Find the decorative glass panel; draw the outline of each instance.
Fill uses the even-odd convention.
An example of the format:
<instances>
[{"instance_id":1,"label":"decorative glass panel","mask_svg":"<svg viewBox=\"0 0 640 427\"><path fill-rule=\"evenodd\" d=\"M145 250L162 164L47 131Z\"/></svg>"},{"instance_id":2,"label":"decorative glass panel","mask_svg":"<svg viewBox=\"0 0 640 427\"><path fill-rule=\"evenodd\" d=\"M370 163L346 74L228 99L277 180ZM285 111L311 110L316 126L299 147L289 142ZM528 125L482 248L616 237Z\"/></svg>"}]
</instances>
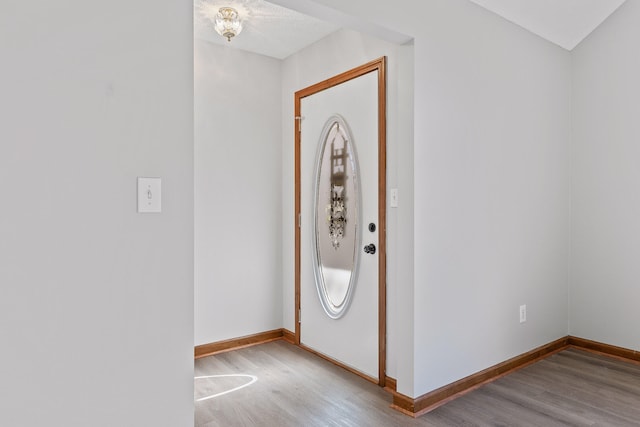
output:
<instances>
[{"instance_id":1,"label":"decorative glass panel","mask_svg":"<svg viewBox=\"0 0 640 427\"><path fill-rule=\"evenodd\" d=\"M360 214L360 193L357 160L355 149L349 128L342 117L335 115L328 119L321 134L316 160L314 212L314 231L313 235L314 255L314 270L318 294L323 307L329 317L336 319L343 315L348 307L355 283L358 269L360 238L359 230Z\"/></svg>"}]
</instances>

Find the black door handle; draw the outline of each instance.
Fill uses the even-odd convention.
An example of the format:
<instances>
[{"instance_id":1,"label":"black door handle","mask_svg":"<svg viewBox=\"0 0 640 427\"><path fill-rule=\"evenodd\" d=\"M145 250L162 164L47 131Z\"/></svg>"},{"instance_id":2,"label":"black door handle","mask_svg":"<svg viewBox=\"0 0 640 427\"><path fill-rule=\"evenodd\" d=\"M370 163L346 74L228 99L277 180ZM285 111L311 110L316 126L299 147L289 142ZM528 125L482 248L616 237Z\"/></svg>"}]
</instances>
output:
<instances>
[{"instance_id":1,"label":"black door handle","mask_svg":"<svg viewBox=\"0 0 640 427\"><path fill-rule=\"evenodd\" d=\"M376 252L376 246L373 244L369 244L364 247L364 252L370 254L375 254Z\"/></svg>"}]
</instances>

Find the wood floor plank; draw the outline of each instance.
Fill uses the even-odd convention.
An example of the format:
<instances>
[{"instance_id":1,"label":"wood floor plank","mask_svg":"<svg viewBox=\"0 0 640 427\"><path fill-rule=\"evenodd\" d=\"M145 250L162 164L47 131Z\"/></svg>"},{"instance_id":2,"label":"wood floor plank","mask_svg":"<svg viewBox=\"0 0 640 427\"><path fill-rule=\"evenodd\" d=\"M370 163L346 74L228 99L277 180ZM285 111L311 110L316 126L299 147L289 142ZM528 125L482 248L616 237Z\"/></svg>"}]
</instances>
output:
<instances>
[{"instance_id":1,"label":"wood floor plank","mask_svg":"<svg viewBox=\"0 0 640 427\"><path fill-rule=\"evenodd\" d=\"M478 427L617 426L623 427L640 426L640 365L574 349L568 349L481 387L416 419L404 415L390 408L391 397L379 387L283 340L198 359L195 363L195 376L242 374L258 376L258 381L237 391L196 403L195 425L204 427L267 426L289 427L366 426ZM226 378L218 383L207 380L195 383L195 396L202 397L208 393L235 386L242 381Z\"/></svg>"}]
</instances>

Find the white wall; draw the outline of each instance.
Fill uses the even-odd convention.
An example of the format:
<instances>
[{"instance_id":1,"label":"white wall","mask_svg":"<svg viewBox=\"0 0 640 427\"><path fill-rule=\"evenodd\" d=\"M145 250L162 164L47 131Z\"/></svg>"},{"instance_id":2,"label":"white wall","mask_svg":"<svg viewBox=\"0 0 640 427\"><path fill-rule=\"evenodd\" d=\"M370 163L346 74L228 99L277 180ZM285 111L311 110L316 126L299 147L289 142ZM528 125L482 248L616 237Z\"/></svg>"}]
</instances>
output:
<instances>
[{"instance_id":1,"label":"white wall","mask_svg":"<svg viewBox=\"0 0 640 427\"><path fill-rule=\"evenodd\" d=\"M294 332L294 233L295 229L294 200L294 95L296 91L383 56L388 57L388 109L387 113L388 129L388 140L387 179L389 188L399 188L401 196L411 192L411 165L413 116L412 95L413 90L412 69L412 46L399 46L349 30L340 30L285 59L283 63L282 80L283 141L282 148L284 162L282 183L283 205L283 288L284 327ZM411 257L398 258L398 242L412 238L412 214L410 197L406 197L398 209L387 209L388 251L388 346L387 375L398 376L397 366L410 367L412 351L399 351L411 343L411 338L406 332L411 329L411 312L397 307L398 281L407 276L397 272L400 268L405 272L413 270ZM410 166L399 172L399 159L403 159ZM406 376L409 382L412 375L407 371ZM403 347L400 343L403 339L407 342ZM404 221L399 223L400 215Z\"/></svg>"},{"instance_id":2,"label":"white wall","mask_svg":"<svg viewBox=\"0 0 640 427\"><path fill-rule=\"evenodd\" d=\"M281 61L223 46L195 40L194 121L195 135L195 344L199 345L266 331L282 327L281 164L281 106L280 75Z\"/></svg>"},{"instance_id":3,"label":"white wall","mask_svg":"<svg viewBox=\"0 0 640 427\"><path fill-rule=\"evenodd\" d=\"M3 392L0 401L0 426L111 426L137 425L184 426L193 424L193 191L192 5L173 1L24 1L4 0L0 5L0 53L3 61L0 76L0 290L0 374ZM159 214L136 214L136 176L160 176L163 180L163 212Z\"/></svg>"},{"instance_id":4,"label":"white wall","mask_svg":"<svg viewBox=\"0 0 640 427\"><path fill-rule=\"evenodd\" d=\"M566 335L570 200L569 162L570 124L570 58L569 53L468 2L447 1L447 7L426 11L431 17L422 38L416 37L416 95L416 131L415 164L416 270L415 274L416 382L415 393L419 395ZM528 306L528 323L519 324L519 307L522 303Z\"/></svg>"},{"instance_id":5,"label":"white wall","mask_svg":"<svg viewBox=\"0 0 640 427\"><path fill-rule=\"evenodd\" d=\"M572 224L573 228L570 299L570 331L572 335L633 349L640 350L640 337L637 332L640 314L635 305L640 298L640 265L637 256L640 251L640 200L638 191L640 147L638 143L640 128L638 101L640 97L640 58L637 54L637 43L640 38L640 1L629 0L573 51L573 205Z\"/></svg>"},{"instance_id":6,"label":"white wall","mask_svg":"<svg viewBox=\"0 0 640 427\"><path fill-rule=\"evenodd\" d=\"M415 37L415 115L413 192L415 241L398 243L398 253L414 254L414 283L398 282L398 312L413 304L413 350L415 383L399 374L398 391L415 397L567 334L567 297L570 207L569 146L571 135L571 54L465 0L435 0L428 2L399 1L391 10L381 1L314 0L318 3ZM518 324L518 305L528 305L528 323ZM412 351L412 345L404 345L397 352Z\"/></svg>"}]
</instances>

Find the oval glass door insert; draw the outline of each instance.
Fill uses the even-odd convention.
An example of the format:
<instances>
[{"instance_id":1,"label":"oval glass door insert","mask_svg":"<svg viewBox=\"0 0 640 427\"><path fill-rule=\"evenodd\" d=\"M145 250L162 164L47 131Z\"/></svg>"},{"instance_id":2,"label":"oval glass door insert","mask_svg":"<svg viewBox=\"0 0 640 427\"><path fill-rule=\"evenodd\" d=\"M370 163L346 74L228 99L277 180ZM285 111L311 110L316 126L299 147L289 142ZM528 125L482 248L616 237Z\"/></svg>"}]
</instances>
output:
<instances>
[{"instance_id":1,"label":"oval glass door insert","mask_svg":"<svg viewBox=\"0 0 640 427\"><path fill-rule=\"evenodd\" d=\"M360 215L360 196L358 163L352 136L344 119L340 116L335 115L330 117L323 127L318 147L314 180L315 192L314 204L313 263L318 295L325 312L330 317L336 319L344 315L349 305L356 281L359 263L360 235L359 231Z\"/></svg>"}]
</instances>

